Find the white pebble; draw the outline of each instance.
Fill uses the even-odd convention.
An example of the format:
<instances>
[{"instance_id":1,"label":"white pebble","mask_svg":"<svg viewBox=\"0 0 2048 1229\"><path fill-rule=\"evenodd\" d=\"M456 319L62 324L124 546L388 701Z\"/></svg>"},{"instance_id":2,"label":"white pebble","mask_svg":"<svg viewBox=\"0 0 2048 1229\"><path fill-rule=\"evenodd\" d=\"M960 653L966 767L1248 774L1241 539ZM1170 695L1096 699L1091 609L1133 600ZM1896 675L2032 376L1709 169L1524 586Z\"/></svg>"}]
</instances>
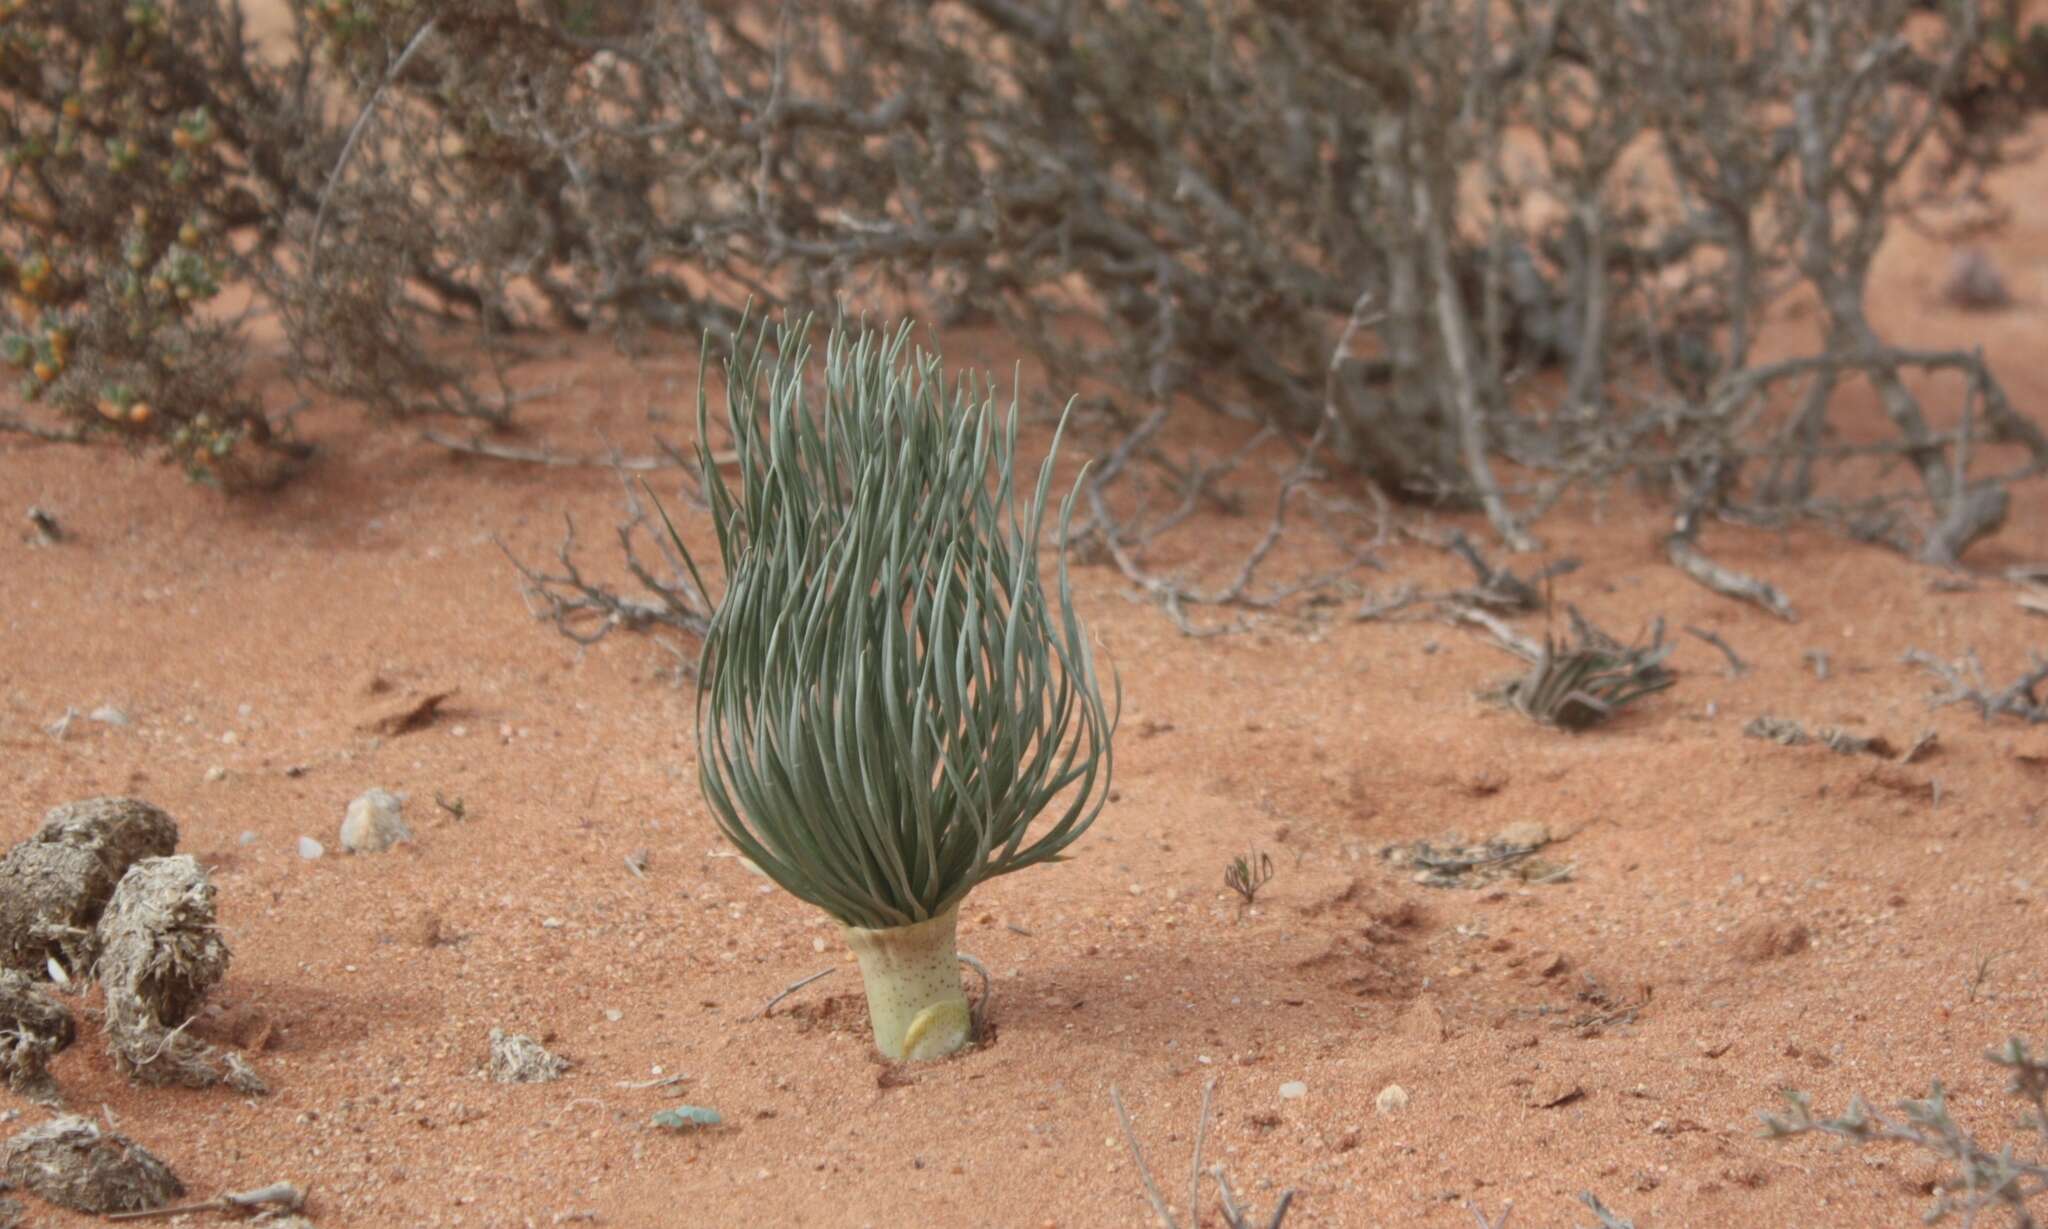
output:
<instances>
[{"instance_id":1,"label":"white pebble","mask_svg":"<svg viewBox=\"0 0 2048 1229\"><path fill-rule=\"evenodd\" d=\"M1290 1100L1305 1097L1307 1092L1307 1086L1305 1082L1299 1081L1290 1081L1281 1085L1278 1091L1281 1098Z\"/></svg>"},{"instance_id":2,"label":"white pebble","mask_svg":"<svg viewBox=\"0 0 2048 1229\"><path fill-rule=\"evenodd\" d=\"M209 767L204 774L204 781L209 784L221 782L226 778L226 770L221 766L215 765Z\"/></svg>"},{"instance_id":3,"label":"white pebble","mask_svg":"<svg viewBox=\"0 0 2048 1229\"><path fill-rule=\"evenodd\" d=\"M244 830L239 835L238 840L239 844L246 846L254 843L258 839L256 833L251 830Z\"/></svg>"},{"instance_id":4,"label":"white pebble","mask_svg":"<svg viewBox=\"0 0 2048 1229\"><path fill-rule=\"evenodd\" d=\"M1383 1115L1391 1114L1406 1108L1409 1103L1409 1095L1399 1084L1389 1084L1375 1097L1375 1107L1377 1112Z\"/></svg>"},{"instance_id":5,"label":"white pebble","mask_svg":"<svg viewBox=\"0 0 2048 1229\"><path fill-rule=\"evenodd\" d=\"M307 860L316 860L322 857L325 851L322 844L309 836L298 837L297 848L300 857Z\"/></svg>"}]
</instances>

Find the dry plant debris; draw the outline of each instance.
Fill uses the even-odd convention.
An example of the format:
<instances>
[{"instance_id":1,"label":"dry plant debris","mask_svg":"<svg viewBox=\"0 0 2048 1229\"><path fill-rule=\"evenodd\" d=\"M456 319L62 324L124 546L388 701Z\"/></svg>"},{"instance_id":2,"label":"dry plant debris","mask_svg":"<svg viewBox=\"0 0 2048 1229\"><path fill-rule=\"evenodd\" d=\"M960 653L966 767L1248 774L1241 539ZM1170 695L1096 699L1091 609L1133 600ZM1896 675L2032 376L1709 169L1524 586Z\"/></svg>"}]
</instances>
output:
<instances>
[{"instance_id":1,"label":"dry plant debris","mask_svg":"<svg viewBox=\"0 0 2048 1229\"><path fill-rule=\"evenodd\" d=\"M1235 1193L1220 1163L1203 1170L1202 1157L1211 1118L1215 1078L1211 1077L1204 1084L1201 1108L1195 1131L1189 1177L1187 1210L1191 1225L1198 1226L1202 1219L1200 1205L1202 1184L1205 1176L1216 1182L1224 1223L1231 1229L1282 1229L1296 1192L1292 1188L1281 1191L1268 1218L1262 1222L1253 1220L1249 1212L1238 1204ZM1118 1088L1112 1084L1109 1094L1124 1138L1141 1182L1146 1198L1164 1229L1180 1229L1146 1162L1133 1125Z\"/></svg>"},{"instance_id":2,"label":"dry plant debris","mask_svg":"<svg viewBox=\"0 0 2048 1229\"><path fill-rule=\"evenodd\" d=\"M275 1229L290 1229L291 1225L311 1226L309 1222L295 1215L304 1208L305 1193L291 1182L277 1182L258 1188L236 1192L227 1192L211 1200L132 1212L112 1213L106 1219L118 1222L171 1218L206 1212L255 1213L255 1221Z\"/></svg>"},{"instance_id":3,"label":"dry plant debris","mask_svg":"<svg viewBox=\"0 0 2048 1229\"><path fill-rule=\"evenodd\" d=\"M1904 662L1918 665L1941 680L1945 687L1929 697L1930 706L1938 707L1960 703L1975 706L1986 722L2003 713L2016 716L2031 724L2048 722L2048 702L2035 693L2048 679L2048 660L2034 654L2028 670L2002 689L1991 691L1985 680L1984 667L1974 650L1956 662L1946 662L1918 649L1909 649L1903 657Z\"/></svg>"},{"instance_id":4,"label":"dry plant debris","mask_svg":"<svg viewBox=\"0 0 2048 1229\"><path fill-rule=\"evenodd\" d=\"M1935 1080L1926 1098L1901 1101L1892 1115L1874 1109L1858 1095L1843 1115L1831 1119L1814 1116L1809 1095L1790 1089L1782 1091L1789 1108L1781 1115L1761 1114L1767 1138L1780 1139L1812 1134L1830 1135L1857 1146L1900 1142L1921 1150L1956 1171L1936 1182L1932 1203L1921 1220L1934 1225L1956 1214L1967 1227L1988 1210L2002 1210L2017 1229L2031 1229L2043 1223L2028 1206L2048 1192L2048 1158L2023 1156L2011 1141L1995 1149L1952 1118L1944 1086ZM2025 1042L2014 1036L2000 1049L1986 1052L1985 1060L2010 1072L2005 1091L2023 1105L2018 1129L2048 1142L2048 1060L2030 1051Z\"/></svg>"},{"instance_id":5,"label":"dry plant debris","mask_svg":"<svg viewBox=\"0 0 2048 1229\"><path fill-rule=\"evenodd\" d=\"M132 866L122 880L99 925L101 953L97 974L106 995L106 1034L118 1068L143 1083L203 1087L224 1083L244 1093L261 1094L267 1090L258 1076L238 1055L221 1052L185 1034L184 1028L229 967L230 951L217 930L215 890L204 869L189 855L145 859Z\"/></svg>"},{"instance_id":6,"label":"dry plant debris","mask_svg":"<svg viewBox=\"0 0 2048 1229\"><path fill-rule=\"evenodd\" d=\"M549 1082L559 1078L571 1065L568 1060L552 1053L538 1041L526 1035L508 1033L494 1027L489 1034L489 1053L488 1069L492 1079L500 1083L530 1083Z\"/></svg>"},{"instance_id":7,"label":"dry plant debris","mask_svg":"<svg viewBox=\"0 0 2048 1229\"><path fill-rule=\"evenodd\" d=\"M1440 843L1424 840L1388 845L1379 851L1381 858L1396 869L1413 869L1413 881L1424 886L1444 888L1477 888L1508 878L1531 883L1559 882L1569 877L1576 865L1554 863L1533 856L1557 841L1544 824L1530 822L1512 825L1495 836L1479 842L1466 842L1453 835Z\"/></svg>"},{"instance_id":8,"label":"dry plant debris","mask_svg":"<svg viewBox=\"0 0 2048 1229\"><path fill-rule=\"evenodd\" d=\"M136 1143L81 1116L61 1116L16 1134L0 1152L0 1180L62 1207L97 1214L155 1209L184 1194L184 1186L167 1165Z\"/></svg>"},{"instance_id":9,"label":"dry plant debris","mask_svg":"<svg viewBox=\"0 0 2048 1229\"><path fill-rule=\"evenodd\" d=\"M1937 745L1938 737L1934 730L1924 730L1902 750L1882 735L1862 735L1835 726L1817 726L1810 732L1799 720L1763 713L1742 727L1744 736L1788 746L1800 746L1818 742L1837 754L1846 755L1866 754L1900 763L1911 763L1923 757Z\"/></svg>"},{"instance_id":10,"label":"dry plant debris","mask_svg":"<svg viewBox=\"0 0 2048 1229\"><path fill-rule=\"evenodd\" d=\"M50 1057L72 1044L76 1036L76 1026L71 1011L21 971L0 968L0 1075L4 1075L9 1088L33 1100L54 1104L56 1097L55 1085L46 1067Z\"/></svg>"}]
</instances>

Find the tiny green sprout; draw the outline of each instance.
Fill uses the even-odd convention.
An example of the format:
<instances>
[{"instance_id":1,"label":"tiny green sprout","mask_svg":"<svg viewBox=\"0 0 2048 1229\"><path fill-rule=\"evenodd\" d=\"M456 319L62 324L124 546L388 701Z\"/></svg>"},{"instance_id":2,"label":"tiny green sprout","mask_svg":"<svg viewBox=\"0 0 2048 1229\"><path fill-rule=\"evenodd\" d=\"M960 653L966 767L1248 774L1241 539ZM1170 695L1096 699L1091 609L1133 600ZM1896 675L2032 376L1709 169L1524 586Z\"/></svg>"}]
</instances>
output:
<instances>
[{"instance_id":1,"label":"tiny green sprout","mask_svg":"<svg viewBox=\"0 0 2048 1229\"><path fill-rule=\"evenodd\" d=\"M1273 876L1274 868L1270 855L1255 850L1247 854L1234 857L1226 867L1223 876L1224 884L1243 898L1247 906L1254 904L1257 893Z\"/></svg>"},{"instance_id":2,"label":"tiny green sprout","mask_svg":"<svg viewBox=\"0 0 2048 1229\"><path fill-rule=\"evenodd\" d=\"M698 766L701 789L720 831L771 881L836 918L861 965L876 1044L888 1058L937 1058L966 1046L974 1025L960 978L955 932L961 901L981 882L1060 857L1094 820L1108 795L1115 719L1097 685L1092 648L1073 607L1063 551L1075 493L1059 505L1057 585L1049 592L1038 567L1055 461L1048 455L1025 499L1016 496L1017 399L999 416L991 383L946 377L938 355L911 349L908 323L888 334L833 327L814 373L807 322L739 330L725 366L726 423L733 452L718 457L700 368L697 457L724 572L725 591L711 619L698 666ZM710 592L672 523L668 528L700 591Z\"/></svg>"}]
</instances>

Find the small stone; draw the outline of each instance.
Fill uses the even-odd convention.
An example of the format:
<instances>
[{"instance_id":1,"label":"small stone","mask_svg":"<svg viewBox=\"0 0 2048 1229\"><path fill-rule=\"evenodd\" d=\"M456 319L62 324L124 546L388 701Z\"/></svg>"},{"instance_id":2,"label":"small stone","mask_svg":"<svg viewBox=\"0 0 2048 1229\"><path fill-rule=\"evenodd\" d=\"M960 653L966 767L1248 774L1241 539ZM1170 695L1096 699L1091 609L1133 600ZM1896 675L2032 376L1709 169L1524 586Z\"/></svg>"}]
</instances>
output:
<instances>
[{"instance_id":1,"label":"small stone","mask_svg":"<svg viewBox=\"0 0 2048 1229\"><path fill-rule=\"evenodd\" d=\"M99 723L115 727L127 727L131 722L127 714L122 710L110 704L104 704L92 710L88 715L89 719Z\"/></svg>"},{"instance_id":2,"label":"small stone","mask_svg":"<svg viewBox=\"0 0 2048 1229\"><path fill-rule=\"evenodd\" d=\"M1432 996L1425 994L1417 998L1396 1024L1396 1034L1408 1039L1433 1045L1444 1041L1448 1032L1445 1016L1441 1008Z\"/></svg>"},{"instance_id":3,"label":"small stone","mask_svg":"<svg viewBox=\"0 0 2048 1229\"><path fill-rule=\"evenodd\" d=\"M2010 304L2011 295L2002 273L1983 249L1972 247L1960 250L1952 257L1941 285L1942 296L1953 305L1965 310L1986 311L2002 308Z\"/></svg>"},{"instance_id":4,"label":"small stone","mask_svg":"<svg viewBox=\"0 0 2048 1229\"><path fill-rule=\"evenodd\" d=\"M223 733L220 738L220 742L226 746L234 746L239 744L239 735L234 731L230 730Z\"/></svg>"},{"instance_id":5,"label":"small stone","mask_svg":"<svg viewBox=\"0 0 2048 1229\"><path fill-rule=\"evenodd\" d=\"M623 1014L621 1010L614 1008L605 1010L604 1015L607 1021L615 1023L620 1022L623 1018Z\"/></svg>"},{"instance_id":6,"label":"small stone","mask_svg":"<svg viewBox=\"0 0 2048 1229\"><path fill-rule=\"evenodd\" d=\"M1732 936L1732 947L1739 958L1750 963L1759 963L1791 956L1806 950L1811 941L1811 934L1803 924L1785 919L1765 919L1746 924Z\"/></svg>"},{"instance_id":7,"label":"small stone","mask_svg":"<svg viewBox=\"0 0 2048 1229\"><path fill-rule=\"evenodd\" d=\"M341 847L352 853L369 853L382 852L401 842L409 842L413 837L402 817L402 805L398 797L383 789L374 788L367 791L349 804L339 834Z\"/></svg>"},{"instance_id":8,"label":"small stone","mask_svg":"<svg viewBox=\"0 0 2048 1229\"><path fill-rule=\"evenodd\" d=\"M225 768L219 765L214 765L207 768L203 776L203 781L208 784L218 783L226 779L227 774Z\"/></svg>"},{"instance_id":9,"label":"small stone","mask_svg":"<svg viewBox=\"0 0 2048 1229\"><path fill-rule=\"evenodd\" d=\"M238 837L238 843L243 846L247 846L255 843L258 838L257 834L252 830L243 830Z\"/></svg>"},{"instance_id":10,"label":"small stone","mask_svg":"<svg viewBox=\"0 0 2048 1229\"><path fill-rule=\"evenodd\" d=\"M1499 832L1497 840L1500 844L1522 847L1539 847L1549 844L1552 838L1549 826L1539 821L1521 821L1507 826Z\"/></svg>"},{"instance_id":11,"label":"small stone","mask_svg":"<svg viewBox=\"0 0 2048 1229\"><path fill-rule=\"evenodd\" d=\"M1280 1098L1290 1100L1304 1098L1307 1093L1307 1086L1305 1082L1296 1080L1283 1083L1278 1090Z\"/></svg>"},{"instance_id":12,"label":"small stone","mask_svg":"<svg viewBox=\"0 0 2048 1229\"><path fill-rule=\"evenodd\" d=\"M412 916L404 932L404 937L412 945L423 948L434 948L448 941L448 936L442 921L438 914L431 909L424 909Z\"/></svg>"},{"instance_id":13,"label":"small stone","mask_svg":"<svg viewBox=\"0 0 2048 1229\"><path fill-rule=\"evenodd\" d=\"M1409 1104L1409 1095L1403 1087L1397 1084L1390 1084L1381 1090L1375 1098L1375 1111L1382 1115L1390 1115L1405 1109Z\"/></svg>"},{"instance_id":14,"label":"small stone","mask_svg":"<svg viewBox=\"0 0 2048 1229\"><path fill-rule=\"evenodd\" d=\"M1531 1108L1556 1108L1584 1097L1583 1085L1570 1077L1558 1074L1548 1074L1537 1079L1529 1089L1523 1102Z\"/></svg>"},{"instance_id":15,"label":"small stone","mask_svg":"<svg viewBox=\"0 0 2048 1229\"><path fill-rule=\"evenodd\" d=\"M325 852L324 845L309 836L302 835L297 840L297 852L301 858L309 861L321 858Z\"/></svg>"}]
</instances>

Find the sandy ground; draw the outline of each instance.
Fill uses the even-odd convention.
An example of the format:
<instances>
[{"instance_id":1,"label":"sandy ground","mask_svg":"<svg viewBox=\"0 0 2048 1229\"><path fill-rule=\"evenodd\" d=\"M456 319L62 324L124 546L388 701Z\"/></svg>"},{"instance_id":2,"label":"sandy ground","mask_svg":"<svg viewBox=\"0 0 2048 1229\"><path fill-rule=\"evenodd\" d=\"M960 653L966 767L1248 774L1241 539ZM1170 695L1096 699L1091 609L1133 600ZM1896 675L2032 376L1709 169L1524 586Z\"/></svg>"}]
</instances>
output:
<instances>
[{"instance_id":1,"label":"sandy ground","mask_svg":"<svg viewBox=\"0 0 2048 1229\"><path fill-rule=\"evenodd\" d=\"M1657 556L1658 510L1622 494L1569 503L1540 526L1549 551L1586 560L1556 593L1624 634L1655 616L1718 631L1758 668L1731 679L1714 648L1685 637L1678 685L1607 728L1578 737L1538 727L1475 696L1513 664L1481 637L1440 624L1272 619L1241 635L1190 641L1108 567L1077 570L1078 601L1125 690L1115 800L1070 863L996 881L969 900L961 944L995 971L992 1042L954 1061L893 1072L872 1057L856 975L828 920L767 888L724 851L695 790L691 696L658 643L623 633L582 651L531 620L495 536L529 560L550 554L570 513L608 577L618 489L611 475L460 459L322 404L300 417L324 460L280 495L229 501L122 454L0 441L0 513L41 504L73 535L54 549L0 535L0 842L24 837L53 803L130 792L169 808L216 879L235 962L200 1033L242 1047L276 1090L269 1098L128 1087L91 1034L54 1065L73 1108L110 1117L205 1195L286 1178L309 1186L319 1226L1134 1225L1148 1218L1108 1097L1116 1084L1177 1209L1204 1082L1217 1082L1207 1152L1258 1205L1295 1188L1295 1225L1470 1225L1468 1202L1529 1226L1585 1223L1574 1196L1590 1189L1642 1226L1911 1224L1935 1172L1915 1156L1760 1140L1753 1115L1792 1085L1834 1108L1859 1091L1883 1103L1945 1081L1959 1117L1994 1134L2011 1118L1982 1051L2016 1032L2048 1040L2048 729L1927 706L1928 682L1900 653L1979 654L2002 682L2048 637L1998 581L1956 591L1895 556L1815 532L1711 531L1712 550L1785 586L1805 618L1789 625L1696 588ZM2025 412L2041 414L2048 171L2036 164L2000 182L2017 218L1989 242L2021 300L2004 314L1971 317L1934 300L1946 248L1909 236L1890 249L1875 297L1885 329L1927 345L1984 343ZM571 448L681 434L694 346L636 363L589 344L534 374L574 385L522 412L536 439ZM1543 856L1576 869L1561 882L1434 890L1378 857L1387 844L1531 822L1566 838ZM1742 725L1765 712L1910 740L1931 727L1939 748L1910 766L1742 738ZM344 805L372 785L407 792L415 843L354 859L333 850ZM560 1083L503 1087L479 1075L492 1026L539 1035L577 1064ZM460 689L433 725L392 738L360 730L371 680ZM2048 559L2048 498L2037 486L1973 565ZM1261 517L1207 515L1156 556L1229 560L1258 537ZM1222 889L1225 860L1257 845L1278 869L1252 909ZM1371 582L1463 580L1437 551L1400 545ZM717 1107L727 1125L687 1137L651 1130L648 1115L680 1101ZM1003 362L1001 339L959 337L950 358ZM827 966L836 972L755 1019L777 989ZM131 723L49 725L109 703ZM1380 1114L1375 1097L1398 1083L1407 1107ZM1802 664L1808 649L1831 655L1825 682ZM89 1224L36 1205L33 1224ZM44 1112L0 1093L0 1115Z\"/></svg>"}]
</instances>

